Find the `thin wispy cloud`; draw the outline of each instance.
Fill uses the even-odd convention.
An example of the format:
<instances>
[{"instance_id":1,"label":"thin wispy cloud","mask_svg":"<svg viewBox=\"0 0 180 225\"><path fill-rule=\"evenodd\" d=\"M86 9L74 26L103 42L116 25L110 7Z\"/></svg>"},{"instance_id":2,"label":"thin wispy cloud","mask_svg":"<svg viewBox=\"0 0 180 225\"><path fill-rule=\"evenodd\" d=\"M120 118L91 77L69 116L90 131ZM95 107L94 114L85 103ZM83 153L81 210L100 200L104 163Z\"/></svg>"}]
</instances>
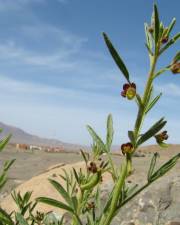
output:
<instances>
[{"instance_id":1,"label":"thin wispy cloud","mask_svg":"<svg viewBox=\"0 0 180 225\"><path fill-rule=\"evenodd\" d=\"M54 26L39 24L41 25L30 26L26 26L22 27L19 31L19 35L23 35L29 38L26 41L30 40L32 42L38 42L42 45L38 48L33 48L29 49L29 47L18 44L16 39L11 38L3 43L0 44L0 54L2 59L7 59L12 60L10 59L18 60L25 63L35 65L42 65L46 66L63 68L64 67L71 67L71 63L69 58L81 51L82 45L88 40L85 38L81 38Z\"/></svg>"},{"instance_id":2,"label":"thin wispy cloud","mask_svg":"<svg viewBox=\"0 0 180 225\"><path fill-rule=\"evenodd\" d=\"M176 83L170 83L166 84L156 85L155 87L157 91L165 93L165 95L172 97L180 97L180 86L175 84Z\"/></svg>"}]
</instances>

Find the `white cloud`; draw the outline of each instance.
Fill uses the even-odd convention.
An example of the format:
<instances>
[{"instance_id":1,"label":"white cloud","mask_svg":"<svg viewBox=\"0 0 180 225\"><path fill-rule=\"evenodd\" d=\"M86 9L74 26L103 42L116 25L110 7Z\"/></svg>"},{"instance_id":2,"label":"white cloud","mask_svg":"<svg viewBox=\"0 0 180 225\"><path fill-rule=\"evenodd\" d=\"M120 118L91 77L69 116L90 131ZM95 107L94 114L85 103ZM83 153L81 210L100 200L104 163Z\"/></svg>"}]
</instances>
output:
<instances>
[{"instance_id":1,"label":"white cloud","mask_svg":"<svg viewBox=\"0 0 180 225\"><path fill-rule=\"evenodd\" d=\"M132 110L127 111L127 108L119 107L120 111L119 113L115 109L109 108L113 103L116 107L119 103L119 98L108 96L100 95L93 93L88 93L78 90L61 88L57 88L46 85L32 83L19 81L0 76L0 88L3 95L0 96L1 106L0 117L3 122L18 126L30 132L41 136L58 138L63 141L69 142L86 144L90 143L90 139L85 127L86 124L90 124L101 134L105 136L105 121L108 113L112 112L115 122L116 135L115 136L115 142L119 143L119 136L123 137L123 140L126 139L126 133L121 132L123 129L127 130L133 119L131 115ZM54 99L58 100L54 103L53 103Z\"/></svg>"},{"instance_id":2,"label":"white cloud","mask_svg":"<svg viewBox=\"0 0 180 225\"><path fill-rule=\"evenodd\" d=\"M99 94L91 92L90 93L85 91L74 88L67 88L57 87L29 82L18 81L14 79L8 78L2 75L0 75L0 88L3 93L4 93L3 97L7 96L12 97L16 97L17 99L26 101L26 97L29 98L28 94L29 96L30 94L30 100L34 101L38 103L38 97L40 100L48 98L56 99L56 101L66 102L65 103L66 107L69 103L69 106L73 101L76 106L76 107L81 106L77 104L80 102L83 103L87 108L89 104L96 105L102 104L103 105L107 103L105 102L111 102L111 104L118 105L119 99L118 97L106 95L107 94Z\"/></svg>"},{"instance_id":3,"label":"white cloud","mask_svg":"<svg viewBox=\"0 0 180 225\"><path fill-rule=\"evenodd\" d=\"M11 61L30 65L39 66L49 67L49 68L62 70L67 69L71 69L75 67L77 63L76 58L73 60L68 59L75 54L79 53L83 45L87 40L86 38L82 38L72 34L59 28L53 26L40 24L37 24L33 26L25 26L19 29L22 34L26 36L28 43L28 39L29 39L37 44L37 39L39 43L43 43L42 49L37 50L30 46L28 47L18 45L15 39L12 38L5 42L0 44L0 56L1 60L5 59ZM49 43L52 43L52 51L47 50Z\"/></svg>"},{"instance_id":4,"label":"white cloud","mask_svg":"<svg viewBox=\"0 0 180 225\"><path fill-rule=\"evenodd\" d=\"M128 141L127 131L133 128L136 115L136 107L133 107L132 103L129 105L120 98L107 95L93 93L89 93L79 90L73 89L59 88L48 85L19 81L0 75L0 87L2 95L0 97L1 104L0 119L2 121L22 128L29 132L36 134L40 136L57 138L65 142L89 144L91 140L85 128L85 124L90 124L103 137L105 137L106 119L108 114L112 113L114 119L115 135L114 144L121 144ZM175 117L169 119L167 126L170 137L169 141L177 144L179 135L176 131L180 129ZM143 128L145 132L162 115L160 110L145 121ZM148 143L154 143L154 139L153 139Z\"/></svg>"}]
</instances>

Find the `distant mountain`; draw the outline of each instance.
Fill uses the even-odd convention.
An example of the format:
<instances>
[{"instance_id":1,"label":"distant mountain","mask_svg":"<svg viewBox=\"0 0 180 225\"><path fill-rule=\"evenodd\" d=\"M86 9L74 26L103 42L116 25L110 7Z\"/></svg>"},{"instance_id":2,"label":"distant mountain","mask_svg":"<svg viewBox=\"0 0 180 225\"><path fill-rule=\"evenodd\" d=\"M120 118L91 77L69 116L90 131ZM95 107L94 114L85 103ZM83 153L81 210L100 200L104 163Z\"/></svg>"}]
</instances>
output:
<instances>
[{"instance_id":1,"label":"distant mountain","mask_svg":"<svg viewBox=\"0 0 180 225\"><path fill-rule=\"evenodd\" d=\"M3 131L1 134L1 138L8 135L8 134L12 134L12 139L11 137L10 143L16 143L36 145L44 146L59 147L64 147L64 149L71 150L77 150L83 147L83 146L71 144L65 143L59 140L39 137L35 135L30 134L19 128L5 124L1 122L0 123L0 128L4 130Z\"/></svg>"}]
</instances>

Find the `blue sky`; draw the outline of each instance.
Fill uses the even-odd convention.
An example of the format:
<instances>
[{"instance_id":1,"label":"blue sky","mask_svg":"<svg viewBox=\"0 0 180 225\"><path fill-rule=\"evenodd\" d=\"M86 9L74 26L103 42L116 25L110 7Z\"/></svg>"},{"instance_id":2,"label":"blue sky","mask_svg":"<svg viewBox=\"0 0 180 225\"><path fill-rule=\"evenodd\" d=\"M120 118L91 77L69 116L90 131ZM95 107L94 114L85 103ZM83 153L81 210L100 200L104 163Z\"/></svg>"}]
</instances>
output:
<instances>
[{"instance_id":1,"label":"blue sky","mask_svg":"<svg viewBox=\"0 0 180 225\"><path fill-rule=\"evenodd\" d=\"M147 53L144 47L144 21L149 22L151 16L153 1L149 0L132 1L104 0L8 0L0 0L0 84L1 92L0 99L1 103L0 116L1 121L21 128L31 133L44 137L57 138L65 142L85 144L90 144L91 140L85 128L86 124L91 124L101 136L105 137L106 119L108 114L113 113L115 132L114 144L120 144L127 141L127 131L133 128L137 110L135 103L123 99L120 95L122 86L125 81L109 55L101 34L104 30L109 36L121 54L133 78L141 92L147 76L149 63ZM144 129L148 128L152 122L156 122L160 117L165 116L168 120L167 128L170 136L169 143L180 143L180 124L179 120L180 110L179 102L180 94L180 76L167 73L156 82L155 89L157 93L164 91L163 97L145 122ZM158 2L160 16L167 26L174 16L178 20L173 33L180 31L180 16L179 12L180 4L179 0L163 0ZM180 47L179 42L161 58L159 66L167 65Z\"/></svg>"}]
</instances>

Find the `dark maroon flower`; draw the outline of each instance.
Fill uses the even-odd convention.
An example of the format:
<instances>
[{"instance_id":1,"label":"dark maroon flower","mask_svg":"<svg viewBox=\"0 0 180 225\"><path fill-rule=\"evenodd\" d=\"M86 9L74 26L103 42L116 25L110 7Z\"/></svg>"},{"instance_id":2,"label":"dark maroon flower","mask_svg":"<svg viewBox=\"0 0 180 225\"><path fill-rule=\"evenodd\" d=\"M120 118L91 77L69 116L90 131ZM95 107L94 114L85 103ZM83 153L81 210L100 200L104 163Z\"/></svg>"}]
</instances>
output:
<instances>
[{"instance_id":1,"label":"dark maroon flower","mask_svg":"<svg viewBox=\"0 0 180 225\"><path fill-rule=\"evenodd\" d=\"M129 142L121 145L121 150L123 154L123 155L128 153L132 153L134 149L132 143Z\"/></svg>"},{"instance_id":2,"label":"dark maroon flower","mask_svg":"<svg viewBox=\"0 0 180 225\"><path fill-rule=\"evenodd\" d=\"M123 92L122 90L121 95L122 97L126 97L130 100L131 100L135 97L136 93L136 84L134 83L128 84L130 83L125 83L123 86Z\"/></svg>"},{"instance_id":3,"label":"dark maroon flower","mask_svg":"<svg viewBox=\"0 0 180 225\"><path fill-rule=\"evenodd\" d=\"M96 173L97 172L97 168L96 163L92 162L90 162L90 164L88 168L89 171L93 173Z\"/></svg>"},{"instance_id":4,"label":"dark maroon flower","mask_svg":"<svg viewBox=\"0 0 180 225\"><path fill-rule=\"evenodd\" d=\"M164 131L156 135L155 136L157 143L161 143L166 140L167 140L169 136L168 137L167 131Z\"/></svg>"},{"instance_id":5,"label":"dark maroon flower","mask_svg":"<svg viewBox=\"0 0 180 225\"><path fill-rule=\"evenodd\" d=\"M162 44L166 44L167 43L169 39L168 36L164 36L163 38L162 36L161 42Z\"/></svg>"}]
</instances>

